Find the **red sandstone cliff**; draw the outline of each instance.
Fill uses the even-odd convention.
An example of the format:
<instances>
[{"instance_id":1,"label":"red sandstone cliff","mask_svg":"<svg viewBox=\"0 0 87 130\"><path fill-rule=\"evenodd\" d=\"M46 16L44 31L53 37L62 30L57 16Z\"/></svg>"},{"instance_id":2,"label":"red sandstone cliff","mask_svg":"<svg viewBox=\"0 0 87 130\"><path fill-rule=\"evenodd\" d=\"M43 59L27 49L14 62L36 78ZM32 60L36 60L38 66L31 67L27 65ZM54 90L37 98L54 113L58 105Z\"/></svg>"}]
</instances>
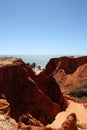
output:
<instances>
[{"instance_id":1,"label":"red sandstone cliff","mask_svg":"<svg viewBox=\"0 0 87 130\"><path fill-rule=\"evenodd\" d=\"M64 70L66 74L71 74L75 72L78 67L86 63L87 63L87 56L82 56L84 57L73 58L75 57L64 57L54 58L50 59L46 66L46 70L45 71L46 75L49 75L54 72L57 66L59 66L59 69L63 69Z\"/></svg>"},{"instance_id":2,"label":"red sandstone cliff","mask_svg":"<svg viewBox=\"0 0 87 130\"><path fill-rule=\"evenodd\" d=\"M62 93L61 92L61 91L56 81L55 82L55 78L52 76L45 76L47 75L43 73L45 72L41 72L41 73L34 78L34 79L38 86L44 93L47 97L48 97L54 102L58 104L59 104L59 105L61 109L62 110L60 111L65 110L66 106L67 108L67 103L66 103Z\"/></svg>"},{"instance_id":3,"label":"red sandstone cliff","mask_svg":"<svg viewBox=\"0 0 87 130\"><path fill-rule=\"evenodd\" d=\"M60 87L65 88L65 87L68 88L73 88L71 89L76 88L78 88L84 85L87 85L87 63L86 63L83 65L78 67L77 69L73 74L66 76L66 78L63 82ZM57 76L56 79L57 81Z\"/></svg>"},{"instance_id":4,"label":"red sandstone cliff","mask_svg":"<svg viewBox=\"0 0 87 130\"><path fill-rule=\"evenodd\" d=\"M49 123L53 121L57 113L63 110L65 105L66 108L66 104L62 94L54 78L52 77L47 78L46 76L43 76L44 78L41 77L41 75L36 76L33 70L20 60L16 59L7 59L9 60L0 62L0 98L3 98L7 100L7 101L10 105L10 116L16 120L17 121L19 121L20 117L25 117L21 115L26 115L28 119L29 118L28 114L30 114L35 118L45 124ZM40 81L41 78L41 83ZM42 85L43 84L45 85Z\"/></svg>"},{"instance_id":5,"label":"red sandstone cliff","mask_svg":"<svg viewBox=\"0 0 87 130\"><path fill-rule=\"evenodd\" d=\"M63 57L51 59L48 63L44 72L46 75L50 76L50 75L54 77L58 85L59 85L61 90L63 91L61 92L68 93L71 91L72 91L72 89L79 87L80 87L86 84L87 86L87 56L85 56L83 57L76 58L72 57Z\"/></svg>"}]
</instances>

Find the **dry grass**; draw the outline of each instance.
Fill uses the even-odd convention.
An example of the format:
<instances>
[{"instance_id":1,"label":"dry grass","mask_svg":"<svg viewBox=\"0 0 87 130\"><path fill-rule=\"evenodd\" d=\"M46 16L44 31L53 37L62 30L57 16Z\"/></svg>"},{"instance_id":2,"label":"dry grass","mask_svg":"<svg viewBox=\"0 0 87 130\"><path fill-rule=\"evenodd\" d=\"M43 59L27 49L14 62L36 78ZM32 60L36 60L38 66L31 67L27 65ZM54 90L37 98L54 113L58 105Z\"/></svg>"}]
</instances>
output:
<instances>
[{"instance_id":1,"label":"dry grass","mask_svg":"<svg viewBox=\"0 0 87 130\"><path fill-rule=\"evenodd\" d=\"M4 61L12 58L13 57L0 57L0 61Z\"/></svg>"}]
</instances>

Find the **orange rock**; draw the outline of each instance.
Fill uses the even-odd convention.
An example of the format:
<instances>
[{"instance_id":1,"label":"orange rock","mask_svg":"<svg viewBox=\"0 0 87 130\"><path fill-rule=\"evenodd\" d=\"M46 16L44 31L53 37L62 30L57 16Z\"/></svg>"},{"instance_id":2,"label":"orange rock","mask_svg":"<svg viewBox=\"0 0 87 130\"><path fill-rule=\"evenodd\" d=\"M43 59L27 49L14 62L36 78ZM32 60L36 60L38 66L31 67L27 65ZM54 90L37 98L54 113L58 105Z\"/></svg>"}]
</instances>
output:
<instances>
[{"instance_id":1,"label":"orange rock","mask_svg":"<svg viewBox=\"0 0 87 130\"><path fill-rule=\"evenodd\" d=\"M63 87L72 88L70 87L74 88L81 87L81 85L84 85L86 83L87 79L87 64L85 64L83 65L78 67L76 71L72 74L66 77L66 78L62 84L61 85L62 89Z\"/></svg>"},{"instance_id":2,"label":"orange rock","mask_svg":"<svg viewBox=\"0 0 87 130\"><path fill-rule=\"evenodd\" d=\"M70 114L62 125L62 128L65 130L78 130L76 124L76 116L73 112L72 114Z\"/></svg>"},{"instance_id":3,"label":"orange rock","mask_svg":"<svg viewBox=\"0 0 87 130\"><path fill-rule=\"evenodd\" d=\"M23 124L21 124L21 129L24 130L24 129L29 130L78 130L76 124L76 115L73 113L69 115L62 125L61 128L56 128L46 127L42 127L30 126L32 125L27 126Z\"/></svg>"},{"instance_id":4,"label":"orange rock","mask_svg":"<svg viewBox=\"0 0 87 130\"><path fill-rule=\"evenodd\" d=\"M0 114L2 114L6 116L8 116L10 111L10 104L6 101L8 100L3 99L0 99Z\"/></svg>"},{"instance_id":5,"label":"orange rock","mask_svg":"<svg viewBox=\"0 0 87 130\"><path fill-rule=\"evenodd\" d=\"M57 66L59 66L59 69L63 69L64 70L66 74L71 74L75 72L78 67L86 63L87 63L87 56L82 56L84 57L73 58L75 57L64 57L54 58L50 59L46 66L46 70L45 71L46 75L49 75L54 72Z\"/></svg>"},{"instance_id":6,"label":"orange rock","mask_svg":"<svg viewBox=\"0 0 87 130\"><path fill-rule=\"evenodd\" d=\"M43 72L41 72L41 73L34 78L34 79L37 84L40 90L41 89L42 90L44 94L48 97L54 102L58 104L59 104L61 111L65 109L67 106L67 104L63 96L63 94L62 94L60 89L54 77L53 76L53 75L48 76Z\"/></svg>"},{"instance_id":7,"label":"orange rock","mask_svg":"<svg viewBox=\"0 0 87 130\"><path fill-rule=\"evenodd\" d=\"M36 126L40 126L40 127L44 126L41 122L37 120L33 117L31 116L33 115L28 114L24 114L20 116L19 119L19 124L22 124Z\"/></svg>"},{"instance_id":8,"label":"orange rock","mask_svg":"<svg viewBox=\"0 0 87 130\"><path fill-rule=\"evenodd\" d=\"M35 118L45 124L49 123L53 121L57 113L60 112L64 102L63 100L63 96L58 86L53 77L45 77L44 76L43 81L40 82L40 80L33 80L35 79L33 78L38 79L33 70L25 64L22 60L16 59L11 59L1 62L0 63L0 92L2 96L4 94L7 100L10 104L10 116L16 120L17 121L19 121L19 117L23 114L27 114L28 113L32 115ZM42 87L45 86L45 91L44 90L42 91L41 85L41 84L45 83L44 84ZM45 80L46 78L46 82ZM44 92L46 91L46 93Z\"/></svg>"},{"instance_id":9,"label":"orange rock","mask_svg":"<svg viewBox=\"0 0 87 130\"><path fill-rule=\"evenodd\" d=\"M1 62L0 63L0 98L4 98L4 99L0 99L1 105L1 110L2 110L7 113L9 109L9 103L10 105L10 112L8 115L10 116L18 122L19 122L19 127L23 128L21 129L32 130L77 130L76 126L75 128L76 123L76 119L74 115L75 114L72 114L68 117L67 118L66 122L63 123L62 127L58 129L52 128L48 128L43 126L43 124L45 125L52 122L54 119L57 113L58 113L66 108L67 104L61 91L56 81L55 81L53 73L49 73L49 74L45 71L51 72L49 67L48 71L46 66L46 70L37 75L35 75L35 73L32 69L32 68L27 66L23 61L16 59L9 59L9 60ZM65 70L65 73L71 72L70 68ZM53 64L52 66L55 70L56 65ZM66 68L66 66L65 64L66 62L62 63L64 64ZM57 66L60 67L61 63ZM15 124L17 124L13 122L15 121L11 121ZM40 126L39 128L37 125L37 124ZM71 70L75 70L73 69L71 69ZM7 103L6 101L7 99Z\"/></svg>"}]
</instances>

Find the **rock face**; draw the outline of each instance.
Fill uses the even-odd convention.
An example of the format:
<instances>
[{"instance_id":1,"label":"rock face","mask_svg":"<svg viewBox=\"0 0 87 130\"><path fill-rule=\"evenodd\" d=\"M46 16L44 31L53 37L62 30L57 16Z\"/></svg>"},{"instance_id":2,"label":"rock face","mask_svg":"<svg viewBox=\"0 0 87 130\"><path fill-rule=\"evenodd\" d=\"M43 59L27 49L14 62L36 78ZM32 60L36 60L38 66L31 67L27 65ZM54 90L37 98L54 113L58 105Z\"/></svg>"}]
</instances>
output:
<instances>
[{"instance_id":1,"label":"rock face","mask_svg":"<svg viewBox=\"0 0 87 130\"><path fill-rule=\"evenodd\" d=\"M78 130L76 126L76 116L73 112L72 114L70 114L62 125L62 129L65 130Z\"/></svg>"},{"instance_id":2,"label":"rock face","mask_svg":"<svg viewBox=\"0 0 87 130\"><path fill-rule=\"evenodd\" d=\"M75 57L63 57L50 59L47 65L46 66L46 70L45 71L46 75L50 75L51 73L55 71L56 67L59 66L59 69L63 69L64 70L66 74L71 74L75 72L78 67L86 63L87 63L87 56L82 56L84 57L73 58Z\"/></svg>"},{"instance_id":3,"label":"rock face","mask_svg":"<svg viewBox=\"0 0 87 130\"><path fill-rule=\"evenodd\" d=\"M74 113L70 113L72 114L69 114L65 121L63 123L61 127L62 128L57 128L47 127L49 126L45 127L41 126L43 127L30 126L26 126L28 127L24 126L23 127L23 123L21 128L24 129L25 128L27 130L78 130L76 124L76 115Z\"/></svg>"},{"instance_id":4,"label":"rock face","mask_svg":"<svg viewBox=\"0 0 87 130\"><path fill-rule=\"evenodd\" d=\"M44 126L41 122L37 120L33 117L31 116L33 115L27 114L22 114L19 119L19 128L27 128L29 126L33 126L44 127Z\"/></svg>"},{"instance_id":5,"label":"rock face","mask_svg":"<svg viewBox=\"0 0 87 130\"><path fill-rule=\"evenodd\" d=\"M0 114L2 114L6 116L8 116L10 111L10 104L6 101L8 100L3 99L0 99Z\"/></svg>"},{"instance_id":6,"label":"rock face","mask_svg":"<svg viewBox=\"0 0 87 130\"><path fill-rule=\"evenodd\" d=\"M22 115L26 115L26 120L29 120L30 116L27 114L30 114L35 118L41 122L45 125L53 121L57 113L63 110L65 105L66 108L66 104L62 94L54 78L52 77L47 77L42 75L37 76L35 74L33 70L20 60L16 59L8 59L8 60L0 62L0 93L3 98L5 97L7 101L10 105L10 116L16 120L18 122L20 118ZM28 121L25 121L25 125L27 125ZM6 109L8 108L6 105ZM41 76L42 76L44 77L42 78ZM41 78L41 83L40 81Z\"/></svg>"},{"instance_id":7,"label":"rock face","mask_svg":"<svg viewBox=\"0 0 87 130\"><path fill-rule=\"evenodd\" d=\"M73 95L77 95L79 98L79 94L80 96L84 96L87 95L87 93L83 91L87 90L86 89L85 87L87 86L87 56L82 56L84 57L73 58L75 57L66 57L54 58L49 61L44 72L47 76L51 76L50 75L54 77L61 90L64 94L71 94L71 96L74 92L72 91L75 91L76 88L79 88L80 94L76 93ZM79 87L84 87L82 88Z\"/></svg>"},{"instance_id":8,"label":"rock face","mask_svg":"<svg viewBox=\"0 0 87 130\"><path fill-rule=\"evenodd\" d=\"M66 103L62 93L61 92L61 91L57 83L52 75L48 76L45 76L47 75L43 72L40 73L40 74L36 76L34 80L35 80L38 86L44 93L47 97L48 97L54 102L60 105L60 109L63 110L67 107L67 103Z\"/></svg>"},{"instance_id":9,"label":"rock face","mask_svg":"<svg viewBox=\"0 0 87 130\"><path fill-rule=\"evenodd\" d=\"M82 86L83 85L87 84L87 63L86 63L83 65L78 67L76 71L72 74L67 76L65 81L61 84L61 87L65 87L69 88L73 87L71 88L77 88Z\"/></svg>"},{"instance_id":10,"label":"rock face","mask_svg":"<svg viewBox=\"0 0 87 130\"><path fill-rule=\"evenodd\" d=\"M63 69L57 69L59 70L55 70L53 74L52 72L52 74L56 81L59 86L66 80L67 75Z\"/></svg>"}]
</instances>

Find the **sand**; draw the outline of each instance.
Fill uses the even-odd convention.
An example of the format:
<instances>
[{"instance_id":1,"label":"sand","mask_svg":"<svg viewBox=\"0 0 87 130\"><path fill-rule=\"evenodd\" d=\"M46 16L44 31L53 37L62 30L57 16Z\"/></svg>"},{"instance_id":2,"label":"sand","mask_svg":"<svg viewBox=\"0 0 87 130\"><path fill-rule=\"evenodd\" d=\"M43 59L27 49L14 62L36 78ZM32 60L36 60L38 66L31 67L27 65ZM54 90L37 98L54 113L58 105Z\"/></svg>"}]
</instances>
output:
<instances>
[{"instance_id":1,"label":"sand","mask_svg":"<svg viewBox=\"0 0 87 130\"><path fill-rule=\"evenodd\" d=\"M54 128L55 127L56 128L60 128L62 124L66 119L69 114L74 113L76 114L77 118L77 123L80 124L86 124L87 126L87 109L84 108L83 104L76 103L70 100L68 100L69 104L67 109L66 110L66 111L61 112L58 114L57 115L55 119L52 123L52 124L47 125L50 126Z\"/></svg>"}]
</instances>

